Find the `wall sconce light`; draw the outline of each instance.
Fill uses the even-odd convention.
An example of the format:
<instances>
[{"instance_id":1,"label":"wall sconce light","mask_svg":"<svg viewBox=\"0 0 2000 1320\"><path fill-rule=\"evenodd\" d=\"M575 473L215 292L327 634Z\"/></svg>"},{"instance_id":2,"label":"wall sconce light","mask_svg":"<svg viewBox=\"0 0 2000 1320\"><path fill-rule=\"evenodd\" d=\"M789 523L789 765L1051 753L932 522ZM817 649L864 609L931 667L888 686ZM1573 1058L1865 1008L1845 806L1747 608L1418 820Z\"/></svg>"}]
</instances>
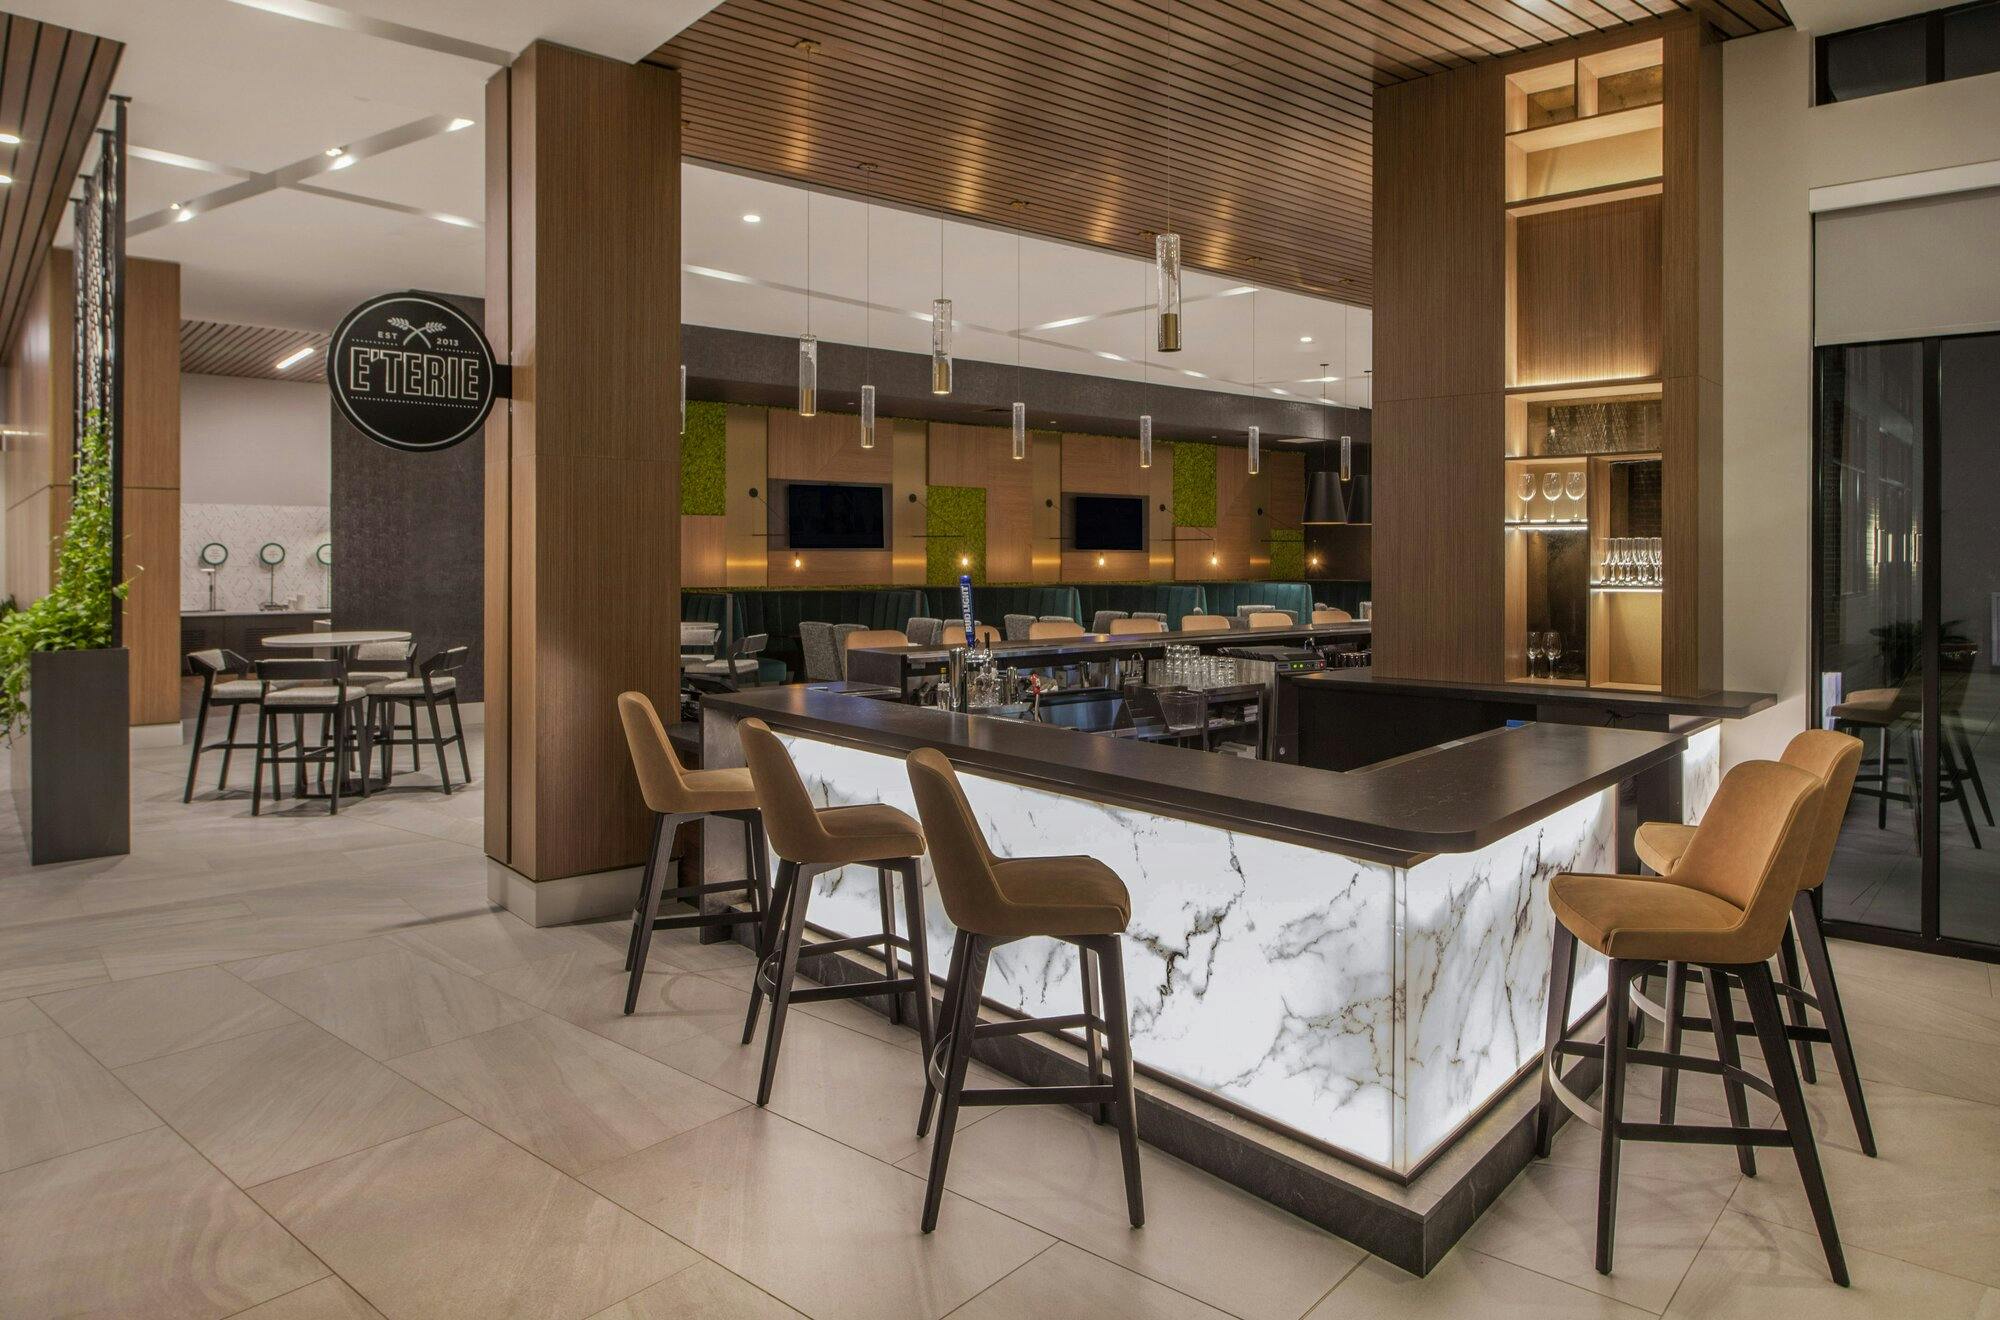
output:
<instances>
[{"instance_id":1,"label":"wall sconce light","mask_svg":"<svg viewBox=\"0 0 2000 1320\"><path fill-rule=\"evenodd\" d=\"M1219 566L1219 556L1215 554L1211 554L1209 557L1209 563L1211 567Z\"/></svg>"},{"instance_id":2,"label":"wall sconce light","mask_svg":"<svg viewBox=\"0 0 2000 1320\"><path fill-rule=\"evenodd\" d=\"M961 568L969 568L971 564L971 560L969 554L960 554L958 563Z\"/></svg>"},{"instance_id":3,"label":"wall sconce light","mask_svg":"<svg viewBox=\"0 0 2000 1320\"><path fill-rule=\"evenodd\" d=\"M794 554L792 561L792 568L797 569L803 568L802 557Z\"/></svg>"},{"instance_id":4,"label":"wall sconce light","mask_svg":"<svg viewBox=\"0 0 2000 1320\"><path fill-rule=\"evenodd\" d=\"M1096 566L1102 568L1106 566L1106 558L1102 554L1096 557Z\"/></svg>"}]
</instances>

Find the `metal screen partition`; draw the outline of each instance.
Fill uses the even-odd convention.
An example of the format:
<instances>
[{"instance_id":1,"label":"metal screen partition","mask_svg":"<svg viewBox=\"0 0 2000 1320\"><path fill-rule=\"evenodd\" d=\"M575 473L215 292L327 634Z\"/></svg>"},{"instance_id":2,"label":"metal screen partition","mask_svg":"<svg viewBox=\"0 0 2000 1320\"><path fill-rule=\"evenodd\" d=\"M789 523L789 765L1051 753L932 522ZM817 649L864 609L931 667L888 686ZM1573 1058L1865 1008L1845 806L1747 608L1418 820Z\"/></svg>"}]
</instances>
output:
<instances>
[{"instance_id":1,"label":"metal screen partition","mask_svg":"<svg viewBox=\"0 0 2000 1320\"><path fill-rule=\"evenodd\" d=\"M111 127L98 130L100 149L97 164L80 178L80 195L73 200L75 329L73 436L80 439L96 414L96 423L106 440L110 466L112 583L122 582L123 514L122 376L125 264L125 184L127 97L112 97ZM122 610L113 609L111 646L122 645Z\"/></svg>"}]
</instances>

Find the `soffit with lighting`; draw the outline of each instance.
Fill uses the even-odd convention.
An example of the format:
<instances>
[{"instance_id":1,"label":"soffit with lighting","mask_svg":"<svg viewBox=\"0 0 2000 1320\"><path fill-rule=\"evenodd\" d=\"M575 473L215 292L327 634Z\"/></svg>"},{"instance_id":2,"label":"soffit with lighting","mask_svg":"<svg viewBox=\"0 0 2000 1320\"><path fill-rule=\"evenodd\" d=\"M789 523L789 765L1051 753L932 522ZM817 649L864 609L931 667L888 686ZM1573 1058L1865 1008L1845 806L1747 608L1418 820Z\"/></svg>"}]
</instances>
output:
<instances>
[{"instance_id":1,"label":"soffit with lighting","mask_svg":"<svg viewBox=\"0 0 2000 1320\"><path fill-rule=\"evenodd\" d=\"M1105 0L1087 5L1043 0L726 0L650 57L683 71L684 154L701 160L847 190L861 185L887 200L1010 226L1018 219L1028 233L1144 254L1147 230L1178 229L1189 266L1265 285L1372 305L1371 198L1373 88L1691 8L1729 36L1785 25L1781 0L1190 0ZM803 37L818 41L811 160L805 150L803 63L794 47Z\"/></svg>"},{"instance_id":2,"label":"soffit with lighting","mask_svg":"<svg viewBox=\"0 0 2000 1320\"><path fill-rule=\"evenodd\" d=\"M184 319L180 328L181 370L186 373L288 381L325 382L325 350L330 338L328 334L281 328ZM276 365L293 357L303 348L312 351L282 370Z\"/></svg>"}]
</instances>

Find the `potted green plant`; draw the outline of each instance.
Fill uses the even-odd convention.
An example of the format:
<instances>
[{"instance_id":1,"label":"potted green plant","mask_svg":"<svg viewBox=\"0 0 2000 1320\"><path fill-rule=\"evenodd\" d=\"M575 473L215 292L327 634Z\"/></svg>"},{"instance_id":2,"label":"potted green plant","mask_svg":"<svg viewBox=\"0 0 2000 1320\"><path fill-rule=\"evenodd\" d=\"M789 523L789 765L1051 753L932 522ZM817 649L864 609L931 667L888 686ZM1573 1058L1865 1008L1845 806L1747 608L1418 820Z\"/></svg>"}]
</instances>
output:
<instances>
[{"instance_id":1,"label":"potted green plant","mask_svg":"<svg viewBox=\"0 0 2000 1320\"><path fill-rule=\"evenodd\" d=\"M130 849L128 652L112 645L114 612L128 589L114 580L112 545L112 481L108 442L92 412L78 438L70 517L58 541L56 577L47 596L0 616L0 734L10 745L14 798L34 864L126 853Z\"/></svg>"}]
</instances>

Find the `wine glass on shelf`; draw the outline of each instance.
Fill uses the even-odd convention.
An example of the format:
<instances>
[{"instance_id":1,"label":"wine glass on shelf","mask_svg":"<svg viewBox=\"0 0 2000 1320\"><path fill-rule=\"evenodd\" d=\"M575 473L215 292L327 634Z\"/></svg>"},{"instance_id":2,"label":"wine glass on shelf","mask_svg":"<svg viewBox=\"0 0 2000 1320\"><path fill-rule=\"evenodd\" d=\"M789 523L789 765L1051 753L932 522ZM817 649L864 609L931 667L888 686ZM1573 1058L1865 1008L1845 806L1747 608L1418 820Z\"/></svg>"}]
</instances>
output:
<instances>
[{"instance_id":1,"label":"wine glass on shelf","mask_svg":"<svg viewBox=\"0 0 2000 1320\"><path fill-rule=\"evenodd\" d=\"M1530 630L1526 635L1527 667L1527 676L1531 678L1545 677L1544 663L1543 634L1539 631Z\"/></svg>"},{"instance_id":2,"label":"wine glass on shelf","mask_svg":"<svg viewBox=\"0 0 2000 1320\"><path fill-rule=\"evenodd\" d=\"M1582 469L1569 472L1565 479L1564 494L1573 506L1570 512L1572 520L1581 521L1581 501L1584 499L1587 487L1587 475Z\"/></svg>"},{"instance_id":3,"label":"wine glass on shelf","mask_svg":"<svg viewBox=\"0 0 2000 1320\"><path fill-rule=\"evenodd\" d=\"M1659 586L1663 585L1663 552L1662 539L1658 537L1648 538L1646 550L1652 585Z\"/></svg>"},{"instance_id":4,"label":"wine glass on shelf","mask_svg":"<svg viewBox=\"0 0 2000 1320\"><path fill-rule=\"evenodd\" d=\"M1544 499L1550 504L1549 519L1552 523L1560 520L1560 501L1563 489L1563 478L1561 472L1549 471L1542 476L1542 492Z\"/></svg>"},{"instance_id":5,"label":"wine glass on shelf","mask_svg":"<svg viewBox=\"0 0 2000 1320\"><path fill-rule=\"evenodd\" d=\"M1533 472L1524 467L1518 475L1516 489L1520 507L1517 516L1520 521L1532 521L1537 483Z\"/></svg>"},{"instance_id":6,"label":"wine glass on shelf","mask_svg":"<svg viewBox=\"0 0 2000 1320\"><path fill-rule=\"evenodd\" d=\"M1610 550L1607 557L1606 580L1609 585L1623 585L1626 566L1626 538L1613 538L1610 543Z\"/></svg>"},{"instance_id":7,"label":"wine glass on shelf","mask_svg":"<svg viewBox=\"0 0 2000 1320\"><path fill-rule=\"evenodd\" d=\"M1542 646L1548 677L1553 678L1559 677L1559 668L1562 655L1562 636L1559 632L1551 630L1544 633Z\"/></svg>"}]
</instances>

